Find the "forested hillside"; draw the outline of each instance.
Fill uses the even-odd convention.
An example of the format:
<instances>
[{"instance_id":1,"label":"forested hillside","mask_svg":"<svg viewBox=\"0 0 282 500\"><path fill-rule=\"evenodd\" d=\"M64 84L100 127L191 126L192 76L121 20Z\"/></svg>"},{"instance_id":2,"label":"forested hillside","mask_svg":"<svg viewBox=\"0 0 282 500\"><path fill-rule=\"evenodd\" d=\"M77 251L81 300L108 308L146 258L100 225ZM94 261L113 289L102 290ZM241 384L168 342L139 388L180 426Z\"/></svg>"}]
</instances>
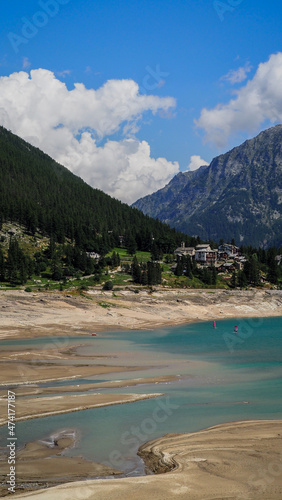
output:
<instances>
[{"instance_id":1,"label":"forested hillside","mask_svg":"<svg viewBox=\"0 0 282 500\"><path fill-rule=\"evenodd\" d=\"M203 269L193 261L178 258L174 271L170 268L174 262L173 252L183 240L189 246L194 246L201 241L183 234L129 206L89 186L85 182L57 163L41 151L0 127L0 282L5 286L15 286L28 284L34 287L53 287L52 283L60 281L60 288L76 285L85 286L84 282L79 281L81 277L88 277L90 286L106 281L105 286L110 286L107 269L113 270L120 267L120 280L129 280L139 285L151 286L162 282L162 271L165 275L165 282L179 286L222 286L237 287L270 285L281 286L281 274L280 265L282 249L257 250L252 247L241 247L241 254L248 256L244 268L226 277L221 278L214 267ZM138 251L140 258L134 257L131 265L127 262L120 263L121 246L126 254L132 256ZM278 177L274 190L278 190L279 182ZM219 218L221 225L224 218Z\"/></svg>"},{"instance_id":2,"label":"forested hillside","mask_svg":"<svg viewBox=\"0 0 282 500\"><path fill-rule=\"evenodd\" d=\"M120 245L121 238L124 245L135 246L140 250L150 251L153 240L160 247L163 252L172 252L182 239L190 239L166 225L147 216L123 203L110 197L99 190L91 188L81 179L53 160L47 155L0 126L0 229L3 222L12 221L22 224L32 235L38 230L44 235L51 237L57 242L63 243L66 237L77 246L86 251L94 251L103 255L112 248Z\"/></svg>"}]
</instances>

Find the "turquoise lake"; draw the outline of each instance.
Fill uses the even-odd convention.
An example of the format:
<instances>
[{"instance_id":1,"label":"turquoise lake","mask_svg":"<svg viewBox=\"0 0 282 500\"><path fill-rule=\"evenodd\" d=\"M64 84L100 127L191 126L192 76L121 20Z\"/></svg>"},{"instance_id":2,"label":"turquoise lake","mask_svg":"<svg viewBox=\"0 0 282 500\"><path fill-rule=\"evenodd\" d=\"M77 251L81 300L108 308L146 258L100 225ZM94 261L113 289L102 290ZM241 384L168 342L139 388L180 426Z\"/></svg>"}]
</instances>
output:
<instances>
[{"instance_id":1,"label":"turquoise lake","mask_svg":"<svg viewBox=\"0 0 282 500\"><path fill-rule=\"evenodd\" d=\"M97 338L73 337L69 339L57 337L16 341L1 341L1 349L22 345L23 349L35 348L44 345L68 345L79 344L78 353L90 360L93 355L110 355L102 364L119 364L123 366L138 366L137 371L126 372L47 384L61 387L63 392L63 386L87 383L94 381L118 380L165 375L180 375L179 380L160 384L147 384L126 388L97 390L101 393L164 393L160 397L129 404L118 405L20 422L17 422L18 446L32 440L45 438L66 428L75 431L77 438L76 448L67 451L67 455L81 455L89 459L108 464L122 470L128 475L144 474L143 464L136 454L138 448L142 443L168 433L191 432L225 422L249 419L273 419L282 418L282 318L239 319L217 321L216 329L212 328L212 323L197 323L149 331L122 331L101 333ZM6 443L6 428L2 427L0 431L1 445ZM233 333L235 323L238 327L238 334Z\"/></svg>"}]
</instances>

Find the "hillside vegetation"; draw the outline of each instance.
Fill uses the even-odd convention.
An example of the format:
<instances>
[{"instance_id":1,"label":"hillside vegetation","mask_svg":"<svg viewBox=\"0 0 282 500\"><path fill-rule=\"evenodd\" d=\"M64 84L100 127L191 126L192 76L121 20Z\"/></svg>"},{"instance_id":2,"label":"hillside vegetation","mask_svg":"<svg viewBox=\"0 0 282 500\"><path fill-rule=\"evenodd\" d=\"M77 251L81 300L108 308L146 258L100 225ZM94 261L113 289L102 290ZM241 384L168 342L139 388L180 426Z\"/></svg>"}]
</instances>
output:
<instances>
[{"instance_id":1,"label":"hillside vegetation","mask_svg":"<svg viewBox=\"0 0 282 500\"><path fill-rule=\"evenodd\" d=\"M160 222L88 185L84 181L56 162L50 157L0 126L0 282L14 285L21 285L39 277L47 285L49 280L65 280L69 277L75 278L81 275L92 275L92 284L100 281L102 272L111 262L104 258L114 247L124 247L130 256L137 251L150 253L153 248L162 253L173 252L183 239L190 245L196 241ZM99 258L91 258L90 251L98 254Z\"/></svg>"},{"instance_id":2,"label":"hillside vegetation","mask_svg":"<svg viewBox=\"0 0 282 500\"><path fill-rule=\"evenodd\" d=\"M186 236L177 232L166 225L149 217L121 202L112 198L101 191L88 186L84 181L53 160L47 155L0 126L0 227L5 222L16 222L24 226L32 234L39 232L63 244L66 237L81 249L105 254L112 248L120 245L120 237L124 244L135 244L139 250L149 251L153 240L162 247L162 251L172 251Z\"/></svg>"}]
</instances>

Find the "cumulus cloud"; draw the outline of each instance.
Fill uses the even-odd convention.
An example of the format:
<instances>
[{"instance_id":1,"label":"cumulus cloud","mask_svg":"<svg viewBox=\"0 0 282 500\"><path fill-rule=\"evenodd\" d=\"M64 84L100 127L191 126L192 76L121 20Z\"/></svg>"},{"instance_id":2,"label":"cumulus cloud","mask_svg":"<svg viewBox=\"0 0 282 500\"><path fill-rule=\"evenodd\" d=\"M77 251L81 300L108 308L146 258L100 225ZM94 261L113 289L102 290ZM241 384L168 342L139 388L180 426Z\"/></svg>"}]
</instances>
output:
<instances>
[{"instance_id":1,"label":"cumulus cloud","mask_svg":"<svg viewBox=\"0 0 282 500\"><path fill-rule=\"evenodd\" d=\"M233 86L233 84L240 83L246 79L249 72L251 71L252 67L251 67L249 62L247 62L244 67L239 67L239 68L235 70L231 70L225 75L220 79L223 80L230 82Z\"/></svg>"},{"instance_id":2,"label":"cumulus cloud","mask_svg":"<svg viewBox=\"0 0 282 500\"><path fill-rule=\"evenodd\" d=\"M69 149L66 153L64 151L58 158L59 162L72 169L89 184L97 187L119 199L131 204L139 198L146 195L154 192L167 184L175 174L179 172L179 166L177 162L170 162L163 158L159 158L155 159L151 157L149 144L145 141L139 142L138 140L130 138L119 141L108 140L103 147L98 147L89 132L85 132L82 136L80 142L70 138L71 142Z\"/></svg>"},{"instance_id":3,"label":"cumulus cloud","mask_svg":"<svg viewBox=\"0 0 282 500\"><path fill-rule=\"evenodd\" d=\"M219 104L213 109L203 109L199 119L195 121L196 125L205 131L205 140L214 143L219 147L225 146L230 136L238 131L242 131L250 133L256 131L261 124L268 120L273 124L282 121L282 52L271 55L268 61L260 64L253 78L247 82L247 84L235 92L236 97L232 99L226 104Z\"/></svg>"},{"instance_id":4,"label":"cumulus cloud","mask_svg":"<svg viewBox=\"0 0 282 500\"><path fill-rule=\"evenodd\" d=\"M197 170L200 167L205 165L209 165L209 163L204 160L198 155L192 155L190 158L190 162L188 166L188 170L191 171Z\"/></svg>"},{"instance_id":5,"label":"cumulus cloud","mask_svg":"<svg viewBox=\"0 0 282 500\"><path fill-rule=\"evenodd\" d=\"M140 95L137 83L132 80L110 80L98 89L88 89L81 83L77 83L71 91L50 70L38 69L27 73L22 71L0 79L0 123L13 132L44 151L89 183L113 196L129 203L164 186L179 170L178 162L170 162L163 158L155 159L151 157L149 144L145 141L141 142L134 138L125 137L119 141L110 140L111 135L120 131L134 133L138 127L137 123L141 120L143 113L149 111L153 113L167 112L176 105L175 100L170 97L162 98L151 95ZM102 145L98 145L101 139L107 141Z\"/></svg>"}]
</instances>

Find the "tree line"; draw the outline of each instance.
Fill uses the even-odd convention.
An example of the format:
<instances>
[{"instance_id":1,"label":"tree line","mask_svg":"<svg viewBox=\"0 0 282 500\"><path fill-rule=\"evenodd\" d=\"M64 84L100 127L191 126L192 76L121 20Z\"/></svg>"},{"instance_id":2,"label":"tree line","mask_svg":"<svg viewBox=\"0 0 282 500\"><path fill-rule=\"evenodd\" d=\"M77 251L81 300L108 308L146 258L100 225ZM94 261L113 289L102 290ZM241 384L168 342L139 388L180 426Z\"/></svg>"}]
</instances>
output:
<instances>
[{"instance_id":1,"label":"tree line","mask_svg":"<svg viewBox=\"0 0 282 500\"><path fill-rule=\"evenodd\" d=\"M92 275L93 284L99 283L107 265L111 270L118 267L121 263L119 253L114 251L107 257L102 256L97 260L91 258L87 252L74 244L66 243L59 245L52 236L46 250L36 251L33 255L29 255L23 251L16 236L11 236L7 250L0 246L0 282L6 282L13 285L24 284L34 276L51 279L57 281L66 280L73 277ZM173 254L164 255L160 247L154 242L152 246L151 259L144 263L140 262L134 254L131 265L126 266L125 272L131 274L133 282L144 286L156 285L162 283L162 258L168 263L174 264L174 273L176 277L184 276L191 280L195 278L207 286L216 286L218 282L218 275L215 266L205 267L198 267L194 259L189 256L177 256L176 263ZM228 283L231 288L253 286L258 286L262 284L262 276L273 285L282 286L282 268L277 257L282 249L271 248L267 250L250 247L241 247L241 253L247 257L242 270L234 270ZM131 245L127 249L127 253L131 255L134 250Z\"/></svg>"},{"instance_id":2,"label":"tree line","mask_svg":"<svg viewBox=\"0 0 282 500\"><path fill-rule=\"evenodd\" d=\"M149 261L145 263L141 263L139 264L136 256L134 256L131 266L131 273L133 282L144 286L148 285L150 286L154 285L161 284L162 280L161 267L159 262Z\"/></svg>"},{"instance_id":3,"label":"tree line","mask_svg":"<svg viewBox=\"0 0 282 500\"><path fill-rule=\"evenodd\" d=\"M94 281L99 282L101 276L106 263L105 259L102 259L97 262L88 256L86 252L75 246L68 244L57 244L51 237L48 247L42 251L36 251L32 257L22 250L16 237L11 237L9 243L7 253L0 247L0 282L10 283L12 285L23 285L34 276L51 279L55 281L67 280L68 278L77 277L81 275L92 275Z\"/></svg>"}]
</instances>

